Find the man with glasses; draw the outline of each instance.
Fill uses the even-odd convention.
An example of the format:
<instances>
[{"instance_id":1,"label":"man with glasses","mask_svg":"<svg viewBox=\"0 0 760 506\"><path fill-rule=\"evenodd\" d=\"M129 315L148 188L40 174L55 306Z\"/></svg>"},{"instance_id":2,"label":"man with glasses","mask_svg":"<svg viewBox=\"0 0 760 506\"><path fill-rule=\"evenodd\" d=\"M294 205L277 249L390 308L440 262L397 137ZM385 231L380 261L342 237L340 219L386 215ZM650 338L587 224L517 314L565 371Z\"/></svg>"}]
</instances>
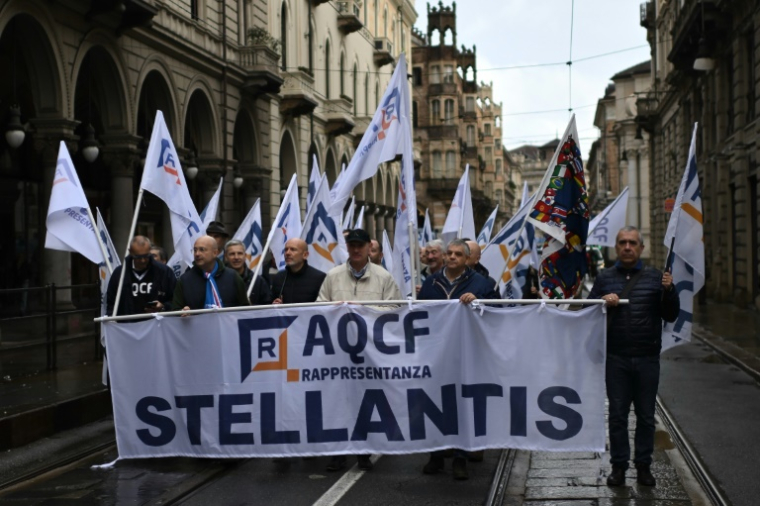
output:
<instances>
[{"instance_id":1,"label":"man with glasses","mask_svg":"<svg viewBox=\"0 0 760 506\"><path fill-rule=\"evenodd\" d=\"M175 289L176 279L171 269L162 263L155 260L151 252L151 241L145 236L135 236L130 244L129 253L123 264L115 269L110 279L107 291L107 313L112 316L122 268L126 268L118 312L118 316L125 315L165 311L170 309Z\"/></svg>"},{"instance_id":2,"label":"man with glasses","mask_svg":"<svg viewBox=\"0 0 760 506\"><path fill-rule=\"evenodd\" d=\"M629 225L618 232L616 242L617 260L613 267L603 270L597 277L588 299L603 299L607 306L607 339L606 386L609 405L609 431L612 472L607 478L607 486L623 486L630 457L628 422L630 407L633 402L636 418L634 463L637 471L637 483L646 486L655 486L656 481L650 470L654 445L655 423L655 404L659 381L661 340L663 321L674 322L680 311L679 297L670 272L663 273L654 268L644 265L640 258L644 248L644 241L638 229ZM629 304L619 305L620 299L628 299Z\"/></svg>"}]
</instances>

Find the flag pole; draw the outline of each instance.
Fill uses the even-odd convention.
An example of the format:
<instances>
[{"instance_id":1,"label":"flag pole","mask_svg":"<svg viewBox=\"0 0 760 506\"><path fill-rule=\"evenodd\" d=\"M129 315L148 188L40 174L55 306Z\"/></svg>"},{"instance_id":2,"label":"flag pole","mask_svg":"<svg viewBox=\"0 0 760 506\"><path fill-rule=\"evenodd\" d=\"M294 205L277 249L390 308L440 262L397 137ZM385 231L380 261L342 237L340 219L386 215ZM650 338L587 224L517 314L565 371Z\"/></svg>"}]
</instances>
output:
<instances>
[{"instance_id":1,"label":"flag pole","mask_svg":"<svg viewBox=\"0 0 760 506\"><path fill-rule=\"evenodd\" d=\"M124 260L126 264L126 260L129 253L130 244L133 238L136 229L137 221L144 191L142 187L139 190L132 222L124 256ZM126 265L121 270L117 292L114 307L113 316L117 316L117 314L123 286L126 269Z\"/></svg>"},{"instance_id":2,"label":"flag pole","mask_svg":"<svg viewBox=\"0 0 760 506\"><path fill-rule=\"evenodd\" d=\"M109 274L113 274L113 269L111 263L109 262L107 253L104 245L101 239L100 232L97 222L94 218L88 203L86 211L95 231L96 237L98 243L106 265L109 271Z\"/></svg>"},{"instance_id":3,"label":"flag pole","mask_svg":"<svg viewBox=\"0 0 760 506\"><path fill-rule=\"evenodd\" d=\"M247 290L247 297L250 298L255 282L260 273L268 251L271 244L274 228L271 228L267 238L266 243L262 251L261 261L257 265L255 270L250 284ZM274 222L271 226L274 227Z\"/></svg>"},{"instance_id":4,"label":"flag pole","mask_svg":"<svg viewBox=\"0 0 760 506\"><path fill-rule=\"evenodd\" d=\"M416 244L417 240L414 236L414 226L410 219L407 223L410 243L410 261L412 264L410 267L410 273L412 277L412 281L411 285L412 289L411 292L412 300L416 300L416 288L417 272L419 256L417 249L420 245ZM411 217L411 209L408 209L408 212Z\"/></svg>"}]
</instances>

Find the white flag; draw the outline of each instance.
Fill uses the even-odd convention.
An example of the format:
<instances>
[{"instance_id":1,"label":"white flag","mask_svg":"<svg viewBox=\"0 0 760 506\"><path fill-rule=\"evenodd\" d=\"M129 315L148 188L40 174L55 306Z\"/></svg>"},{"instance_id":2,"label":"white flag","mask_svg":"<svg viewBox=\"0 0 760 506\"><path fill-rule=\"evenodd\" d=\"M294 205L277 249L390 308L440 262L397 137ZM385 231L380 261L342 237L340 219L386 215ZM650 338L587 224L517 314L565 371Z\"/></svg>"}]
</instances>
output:
<instances>
[{"instance_id":1,"label":"white flag","mask_svg":"<svg viewBox=\"0 0 760 506\"><path fill-rule=\"evenodd\" d=\"M662 334L662 351L691 340L691 335L693 312L693 298L705 284L705 277L702 204L696 157L696 145L697 125L695 122L686 169L679 188L673 213L670 218L664 242L670 251L669 255L673 279L679 294L680 304L680 311L676 321L665 325Z\"/></svg>"},{"instance_id":2,"label":"white flag","mask_svg":"<svg viewBox=\"0 0 760 506\"><path fill-rule=\"evenodd\" d=\"M100 238L104 246L111 268L115 270L121 263L99 210L96 207L97 222L100 233ZM101 261L98 265L98 277L100 285L101 299L101 316L107 316L106 310L107 300L106 301L107 288L110 280L111 274L105 261Z\"/></svg>"},{"instance_id":3,"label":"white flag","mask_svg":"<svg viewBox=\"0 0 760 506\"><path fill-rule=\"evenodd\" d=\"M481 248L484 248L490 241L496 218L498 210L498 204L489 217L486 221L481 231L477 237L477 242Z\"/></svg>"},{"instance_id":4,"label":"white flag","mask_svg":"<svg viewBox=\"0 0 760 506\"><path fill-rule=\"evenodd\" d=\"M361 205L359 212L354 228L357 229L363 229L364 223L364 216L365 206Z\"/></svg>"},{"instance_id":5,"label":"white flag","mask_svg":"<svg viewBox=\"0 0 760 506\"><path fill-rule=\"evenodd\" d=\"M354 222L355 208L355 197L352 197L351 203L346 213L342 223L342 230L351 229Z\"/></svg>"},{"instance_id":6,"label":"white flag","mask_svg":"<svg viewBox=\"0 0 760 506\"><path fill-rule=\"evenodd\" d=\"M621 229L626 226L627 210L629 189L627 186L615 200L606 207L601 213L591 220L586 244L611 247L615 247L617 232Z\"/></svg>"},{"instance_id":7,"label":"white flag","mask_svg":"<svg viewBox=\"0 0 760 506\"><path fill-rule=\"evenodd\" d=\"M258 198L233 236L232 240L238 240L243 242L245 248L246 262L249 269L254 270L261 260L263 251L262 238L262 224L260 200Z\"/></svg>"},{"instance_id":8,"label":"white flag","mask_svg":"<svg viewBox=\"0 0 760 506\"><path fill-rule=\"evenodd\" d=\"M409 98L409 86L407 82L407 68L405 56L402 52L387 88L369 126L365 132L354 155L345 172L335 183L331 191L332 203L332 212L335 216L343 209L352 191L360 182L373 176L377 171L380 164L394 159L397 154L401 154L403 149L402 123L401 118L409 117L407 111L410 105Z\"/></svg>"},{"instance_id":9,"label":"white flag","mask_svg":"<svg viewBox=\"0 0 760 506\"><path fill-rule=\"evenodd\" d=\"M199 216L190 196L178 155L166 125L161 111L157 111L146 158L140 187L154 194L165 202L170 211L171 224L174 248L187 266L193 266L193 246L196 239L203 234L202 221Z\"/></svg>"},{"instance_id":10,"label":"white flag","mask_svg":"<svg viewBox=\"0 0 760 506\"><path fill-rule=\"evenodd\" d=\"M468 238L473 241L476 237L469 179L469 165L468 163L460 180L444 225L441 236L445 244L456 238Z\"/></svg>"},{"instance_id":11,"label":"white flag","mask_svg":"<svg viewBox=\"0 0 760 506\"><path fill-rule=\"evenodd\" d=\"M527 201L529 197L529 192L528 185L527 181L524 181L524 183L521 198L520 207L524 206Z\"/></svg>"},{"instance_id":12,"label":"white flag","mask_svg":"<svg viewBox=\"0 0 760 506\"><path fill-rule=\"evenodd\" d=\"M270 233L272 238L270 248L273 254L278 270L285 269L284 247L288 239L295 237L300 237L302 229L298 191L297 180L296 174L294 174L290 182L284 198L273 223L273 227Z\"/></svg>"},{"instance_id":13,"label":"white flag","mask_svg":"<svg viewBox=\"0 0 760 506\"><path fill-rule=\"evenodd\" d=\"M61 141L59 147L59 152L53 179L46 224L45 248L79 253L95 264L103 263L103 254L100 248L98 236L88 209L89 205L65 143Z\"/></svg>"},{"instance_id":14,"label":"white flag","mask_svg":"<svg viewBox=\"0 0 760 506\"><path fill-rule=\"evenodd\" d=\"M400 173L396 217L396 225L394 233L393 266L392 273L403 297L416 297L415 264L418 260L417 244L411 244L418 237L417 224L417 213L416 194L414 178L413 155L411 129L408 119L404 116L402 120L401 136L402 168Z\"/></svg>"},{"instance_id":15,"label":"white flag","mask_svg":"<svg viewBox=\"0 0 760 506\"><path fill-rule=\"evenodd\" d=\"M310 176L309 184L307 194L307 203L306 205L307 213L310 208L316 194L317 188L321 180L317 157L315 153L313 156L313 164Z\"/></svg>"},{"instance_id":16,"label":"white flag","mask_svg":"<svg viewBox=\"0 0 760 506\"><path fill-rule=\"evenodd\" d=\"M217 189L199 216L201 220L201 235L205 234L206 229L211 222L216 220L219 202L223 184L223 178L221 178ZM171 258L167 261L167 266L171 268L177 278L179 278L185 270L186 266L183 256L180 251L175 251ZM223 251L218 254L223 255Z\"/></svg>"},{"instance_id":17,"label":"white flag","mask_svg":"<svg viewBox=\"0 0 760 506\"><path fill-rule=\"evenodd\" d=\"M419 234L420 240L420 246L425 247L433 238L432 229L429 215L429 211L427 208L425 212L425 217L423 227Z\"/></svg>"},{"instance_id":18,"label":"white flag","mask_svg":"<svg viewBox=\"0 0 760 506\"><path fill-rule=\"evenodd\" d=\"M328 186L327 176L323 175L320 184L318 185L314 201L305 219L301 237L307 244L309 253L308 261L311 266L326 273L334 267L343 263L347 260L346 251L342 231L336 226L339 222L335 217L330 215L330 207L331 201Z\"/></svg>"},{"instance_id":19,"label":"white flag","mask_svg":"<svg viewBox=\"0 0 760 506\"><path fill-rule=\"evenodd\" d=\"M383 256L382 260L382 264L385 269L389 272L393 273L393 258L394 252L389 240L389 238L386 230L383 230L382 245Z\"/></svg>"},{"instance_id":20,"label":"white flag","mask_svg":"<svg viewBox=\"0 0 760 506\"><path fill-rule=\"evenodd\" d=\"M489 272L493 278L498 280L500 294L506 299L515 299L522 298L522 291L527 279L528 269L530 265L531 251L534 247L535 241L535 229L526 219L531 209L532 199L528 200L490 242L483 251L480 262Z\"/></svg>"}]
</instances>

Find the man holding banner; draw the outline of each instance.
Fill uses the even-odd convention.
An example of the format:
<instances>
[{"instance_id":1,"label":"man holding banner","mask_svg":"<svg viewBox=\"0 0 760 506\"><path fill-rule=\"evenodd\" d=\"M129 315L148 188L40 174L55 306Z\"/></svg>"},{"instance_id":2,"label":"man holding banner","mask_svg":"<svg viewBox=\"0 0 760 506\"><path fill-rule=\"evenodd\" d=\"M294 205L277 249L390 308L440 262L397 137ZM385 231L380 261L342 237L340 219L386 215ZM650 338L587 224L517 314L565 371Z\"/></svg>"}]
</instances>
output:
<instances>
[{"instance_id":1,"label":"man holding banner","mask_svg":"<svg viewBox=\"0 0 760 506\"><path fill-rule=\"evenodd\" d=\"M678 294L671 274L644 265L640 258L644 248L643 239L638 229L629 225L618 232L615 246L617 257L616 265L599 273L588 299L603 299L609 307L607 314L607 342L606 385L609 404L609 431L612 471L607 480L608 486L622 486L625 482L625 473L629 465L630 456L628 418L631 403L633 403L636 416L635 449L634 460L639 485L654 486L656 482L650 470L654 445L655 421L655 404L659 381L661 338L663 322L676 321L680 307ZM620 299L629 299L628 305L619 305Z\"/></svg>"}]
</instances>

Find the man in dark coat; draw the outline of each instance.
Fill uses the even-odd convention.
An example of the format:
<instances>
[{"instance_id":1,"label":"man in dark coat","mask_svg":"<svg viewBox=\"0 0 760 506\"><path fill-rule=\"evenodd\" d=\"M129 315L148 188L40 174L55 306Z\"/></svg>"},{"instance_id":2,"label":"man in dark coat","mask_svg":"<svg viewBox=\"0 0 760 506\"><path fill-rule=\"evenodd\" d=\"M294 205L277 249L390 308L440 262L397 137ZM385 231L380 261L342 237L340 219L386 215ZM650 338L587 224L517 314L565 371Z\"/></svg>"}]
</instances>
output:
<instances>
[{"instance_id":1,"label":"man in dark coat","mask_svg":"<svg viewBox=\"0 0 760 506\"><path fill-rule=\"evenodd\" d=\"M229 241L225 244L224 257L225 266L238 273L243 281L246 292L250 286L254 273L247 265L245 246L243 242L234 239ZM260 273L255 282L249 298L251 305L267 305L272 303L272 298L269 286L265 278Z\"/></svg>"},{"instance_id":2,"label":"man in dark coat","mask_svg":"<svg viewBox=\"0 0 760 506\"><path fill-rule=\"evenodd\" d=\"M274 299L272 304L287 304L315 302L326 275L325 273L308 265L307 258L309 254L306 242L299 238L293 238L286 241L284 254L286 267L272 277L271 290Z\"/></svg>"},{"instance_id":3,"label":"man in dark coat","mask_svg":"<svg viewBox=\"0 0 760 506\"><path fill-rule=\"evenodd\" d=\"M175 309L189 310L193 309L206 309L216 307L237 307L249 305L245 287L241 278L235 271L226 268L221 260L217 258L219 253L217 243L213 237L207 236L200 236L194 244L194 266L186 271L178 280L174 294L173 305Z\"/></svg>"},{"instance_id":4,"label":"man in dark coat","mask_svg":"<svg viewBox=\"0 0 760 506\"><path fill-rule=\"evenodd\" d=\"M644 246L643 239L637 228L628 226L620 230L616 239L617 260L614 266L604 270L598 275L588 299L604 299L609 308L607 314L607 342L606 385L609 404L609 430L612 471L607 480L608 486L622 486L625 482L625 473L629 465L630 454L628 424L630 405L634 404L636 420L634 464L637 470L637 480L640 485L653 486L657 483L650 470L654 445L655 421L655 404L659 381L661 338L663 321L672 322L677 318L680 308L679 299L671 274L644 265L640 259ZM620 298L630 300L627 305L619 305Z\"/></svg>"},{"instance_id":5,"label":"man in dark coat","mask_svg":"<svg viewBox=\"0 0 760 506\"><path fill-rule=\"evenodd\" d=\"M129 253L125 260L123 265L116 267L110 279L106 295L107 311L108 315L113 315L116 296L121 275L121 269L125 267L124 280L117 315L121 316L170 310L176 283L176 279L171 269L165 265L155 260L151 254L151 241L145 236L135 236L130 244Z\"/></svg>"},{"instance_id":6,"label":"man in dark coat","mask_svg":"<svg viewBox=\"0 0 760 506\"><path fill-rule=\"evenodd\" d=\"M462 303L468 304L477 299L498 299L499 295L494 288L494 284L476 272L466 264L471 253L467 242L456 238L450 242L447 248L445 267L426 278L418 295L419 300L458 300ZM468 454L464 450L454 450L453 477L458 480L468 480L467 464ZM428 463L423 467L423 472L427 474L434 474L444 469L444 452L432 452Z\"/></svg>"}]
</instances>

